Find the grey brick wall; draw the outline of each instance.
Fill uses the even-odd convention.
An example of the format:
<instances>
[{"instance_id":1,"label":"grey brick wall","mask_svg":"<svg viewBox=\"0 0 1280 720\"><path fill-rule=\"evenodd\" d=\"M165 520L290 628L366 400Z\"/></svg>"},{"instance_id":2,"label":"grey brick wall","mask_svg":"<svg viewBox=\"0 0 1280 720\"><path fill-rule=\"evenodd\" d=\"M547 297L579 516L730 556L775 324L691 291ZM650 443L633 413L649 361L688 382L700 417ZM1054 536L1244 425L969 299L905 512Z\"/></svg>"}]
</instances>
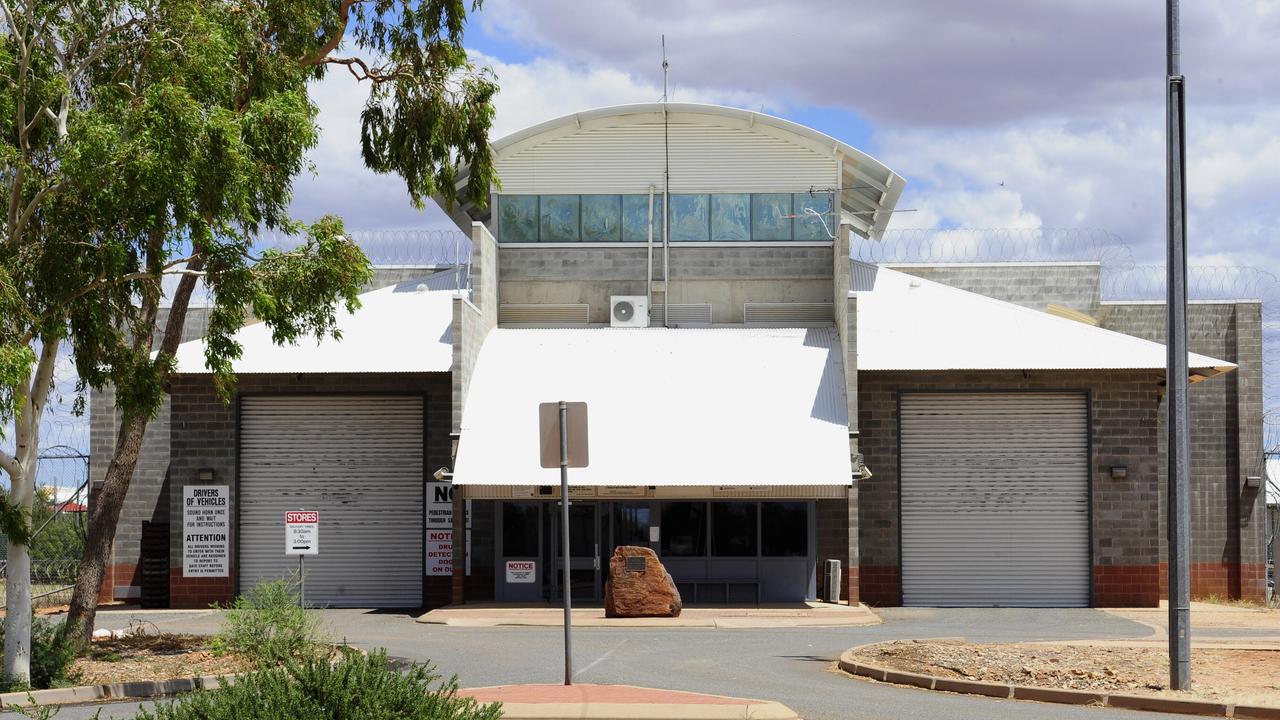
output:
<instances>
[{"instance_id":1,"label":"grey brick wall","mask_svg":"<svg viewBox=\"0 0 1280 720\"><path fill-rule=\"evenodd\" d=\"M922 390L1074 390L1091 392L1091 433L1092 549L1094 566L1140 566L1154 569L1159 559L1157 424L1160 373L1149 371L1046 372L973 371L965 372L865 372L860 375L859 398L860 446L874 477L858 482L858 517L864 600L895 605L901 598L887 595L884 587L870 588L868 573L877 576L900 567L898 511L898 398L901 393ZM1123 481L1110 478L1110 466L1125 465L1129 472ZM896 575L889 573L887 583L897 583Z\"/></svg>"},{"instance_id":2,"label":"grey brick wall","mask_svg":"<svg viewBox=\"0 0 1280 720\"><path fill-rule=\"evenodd\" d=\"M832 295L832 249L828 246L765 247L747 245L730 247L672 246L670 296L672 303L711 303L716 323L742 323L742 305L746 302L830 302ZM569 248L502 246L498 270L501 280L499 292L501 303L585 303L591 305L591 322L608 323L608 302L610 295L644 295L646 291L646 249L626 246ZM662 279L661 247L654 247L653 279ZM662 302L660 281L655 290L655 302Z\"/></svg>"},{"instance_id":3,"label":"grey brick wall","mask_svg":"<svg viewBox=\"0 0 1280 720\"><path fill-rule=\"evenodd\" d=\"M238 400L228 405L219 400L209 376L179 376L173 383L170 435L172 454L167 484L168 512L175 518L181 518L182 489L188 484L201 484L196 475L200 469L213 469L216 483L231 485L233 512L237 498L236 444ZM447 373L381 374L244 375L239 378L237 394L303 393L332 394L421 393L426 399L425 433L426 472L451 464L450 417L450 381ZM171 528L170 539L171 568L181 569L182 535ZM232 529L232 566L238 557L236 529Z\"/></svg>"},{"instance_id":4,"label":"grey brick wall","mask_svg":"<svg viewBox=\"0 0 1280 720\"><path fill-rule=\"evenodd\" d=\"M452 416L451 426L454 433L458 433L473 370L487 333L497 325L499 283L498 268L501 256L498 244L484 225L476 222L473 226L473 275L471 299L454 298L452 331L453 343Z\"/></svg>"},{"instance_id":5,"label":"grey brick wall","mask_svg":"<svg viewBox=\"0 0 1280 720\"><path fill-rule=\"evenodd\" d=\"M1100 264L1095 262L1076 263L1046 263L928 264L887 264L886 266L910 274L957 288L1043 311L1050 304L1056 304L1094 316L1098 313L1100 293Z\"/></svg>"},{"instance_id":6,"label":"grey brick wall","mask_svg":"<svg viewBox=\"0 0 1280 720\"><path fill-rule=\"evenodd\" d=\"M1262 395L1261 304L1249 302L1200 302L1189 304L1188 323L1190 351L1237 363L1237 370L1193 384L1188 395L1191 436L1191 560L1193 564L1192 591L1197 596L1215 595L1260 598L1263 588L1260 569L1265 561L1263 494L1243 487L1245 476L1262 474ZM1099 314L1104 327L1159 342L1165 342L1166 306L1158 303L1104 303ZM1160 451L1160 535L1162 560L1166 555L1166 477L1165 450L1167 438L1162 405L1159 429Z\"/></svg>"}]
</instances>

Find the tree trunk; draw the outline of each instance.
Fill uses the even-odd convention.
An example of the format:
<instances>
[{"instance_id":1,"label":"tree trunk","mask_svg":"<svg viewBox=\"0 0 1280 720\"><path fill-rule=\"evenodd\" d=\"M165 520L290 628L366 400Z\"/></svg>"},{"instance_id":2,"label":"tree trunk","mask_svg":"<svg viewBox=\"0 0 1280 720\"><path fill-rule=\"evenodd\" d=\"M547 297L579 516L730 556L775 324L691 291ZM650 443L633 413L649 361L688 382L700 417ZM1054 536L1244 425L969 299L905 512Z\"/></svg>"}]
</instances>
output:
<instances>
[{"instance_id":1,"label":"tree trunk","mask_svg":"<svg viewBox=\"0 0 1280 720\"><path fill-rule=\"evenodd\" d=\"M33 376L28 376L19 386L25 392L15 424L15 456L5 458L4 466L10 477L9 502L23 510L23 520L29 532L33 530L30 520L35 498L35 486L39 447L40 423L54 373L60 341L56 338L42 338L42 347ZM32 613L31 558L29 545L10 539L5 577L6 603L4 650L4 678L25 684L30 678Z\"/></svg>"},{"instance_id":2,"label":"tree trunk","mask_svg":"<svg viewBox=\"0 0 1280 720\"><path fill-rule=\"evenodd\" d=\"M4 674L6 679L23 684L29 682L30 674L31 648L30 644L32 621L31 566L30 547L10 541L8 548L8 564L6 570L6 607L4 653ZM10 478L16 482L19 478Z\"/></svg>"},{"instance_id":3,"label":"tree trunk","mask_svg":"<svg viewBox=\"0 0 1280 720\"><path fill-rule=\"evenodd\" d=\"M62 629L64 636L74 638L83 648L91 641L99 595L122 508L138 461L149 418L145 414L131 413L126 419L118 434L117 441L101 487L92 494L85 550L81 560L67 618ZM159 355L174 355L180 342L190 299L197 277L189 274L183 276L174 295L167 318ZM149 329L147 338L139 338L149 350L154 332L156 308L145 309L150 315L144 326ZM189 270L198 271L204 263L198 258L188 265Z\"/></svg>"}]
</instances>

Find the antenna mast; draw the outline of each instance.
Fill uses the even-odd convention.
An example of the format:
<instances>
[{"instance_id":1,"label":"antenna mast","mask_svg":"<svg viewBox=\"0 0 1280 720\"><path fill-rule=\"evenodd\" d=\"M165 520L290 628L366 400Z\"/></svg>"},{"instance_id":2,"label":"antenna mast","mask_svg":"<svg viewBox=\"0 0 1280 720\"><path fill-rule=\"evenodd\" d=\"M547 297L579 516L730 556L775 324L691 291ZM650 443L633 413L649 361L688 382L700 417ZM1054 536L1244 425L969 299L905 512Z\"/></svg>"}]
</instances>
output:
<instances>
[{"instance_id":1,"label":"antenna mast","mask_svg":"<svg viewBox=\"0 0 1280 720\"><path fill-rule=\"evenodd\" d=\"M668 102L668 75L669 65L665 50L665 34L661 35L662 57L663 83L663 91L662 102Z\"/></svg>"}]
</instances>

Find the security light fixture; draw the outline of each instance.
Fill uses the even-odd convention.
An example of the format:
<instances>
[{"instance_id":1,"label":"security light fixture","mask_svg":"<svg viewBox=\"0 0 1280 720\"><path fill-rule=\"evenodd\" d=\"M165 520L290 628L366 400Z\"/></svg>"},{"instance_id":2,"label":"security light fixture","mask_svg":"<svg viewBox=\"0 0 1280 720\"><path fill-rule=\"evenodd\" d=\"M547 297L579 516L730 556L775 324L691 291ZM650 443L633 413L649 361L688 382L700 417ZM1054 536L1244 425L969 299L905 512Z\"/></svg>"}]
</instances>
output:
<instances>
[{"instance_id":1,"label":"security light fixture","mask_svg":"<svg viewBox=\"0 0 1280 720\"><path fill-rule=\"evenodd\" d=\"M1127 467L1123 465L1115 465L1110 467L1110 475L1112 479L1120 480L1127 478Z\"/></svg>"},{"instance_id":2,"label":"security light fixture","mask_svg":"<svg viewBox=\"0 0 1280 720\"><path fill-rule=\"evenodd\" d=\"M1262 479L1261 476L1246 476L1245 481L1245 487L1252 489L1261 488Z\"/></svg>"},{"instance_id":3,"label":"security light fixture","mask_svg":"<svg viewBox=\"0 0 1280 720\"><path fill-rule=\"evenodd\" d=\"M433 473L433 478L437 481L443 481L447 478L452 479L452 472L446 467L441 467Z\"/></svg>"}]
</instances>

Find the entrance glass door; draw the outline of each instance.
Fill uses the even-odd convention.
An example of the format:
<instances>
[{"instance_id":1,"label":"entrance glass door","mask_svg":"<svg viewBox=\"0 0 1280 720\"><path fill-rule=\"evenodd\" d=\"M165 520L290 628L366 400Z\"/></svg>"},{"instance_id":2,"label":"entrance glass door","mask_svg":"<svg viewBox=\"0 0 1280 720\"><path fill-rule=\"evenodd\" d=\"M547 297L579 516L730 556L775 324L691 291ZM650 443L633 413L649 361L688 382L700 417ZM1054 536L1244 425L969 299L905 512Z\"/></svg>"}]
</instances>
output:
<instances>
[{"instance_id":1,"label":"entrance glass door","mask_svg":"<svg viewBox=\"0 0 1280 720\"><path fill-rule=\"evenodd\" d=\"M600 576L601 561L599 504L591 502L571 501L569 511L571 598L576 601L598 601L602 599ZM551 532L544 547L552 549L553 557L547 566L554 570L553 576L547 578L550 591L549 595L554 600L561 598L560 590L563 580L563 554L560 549L561 537L561 509L558 502L546 503L551 517L545 525Z\"/></svg>"}]
</instances>

